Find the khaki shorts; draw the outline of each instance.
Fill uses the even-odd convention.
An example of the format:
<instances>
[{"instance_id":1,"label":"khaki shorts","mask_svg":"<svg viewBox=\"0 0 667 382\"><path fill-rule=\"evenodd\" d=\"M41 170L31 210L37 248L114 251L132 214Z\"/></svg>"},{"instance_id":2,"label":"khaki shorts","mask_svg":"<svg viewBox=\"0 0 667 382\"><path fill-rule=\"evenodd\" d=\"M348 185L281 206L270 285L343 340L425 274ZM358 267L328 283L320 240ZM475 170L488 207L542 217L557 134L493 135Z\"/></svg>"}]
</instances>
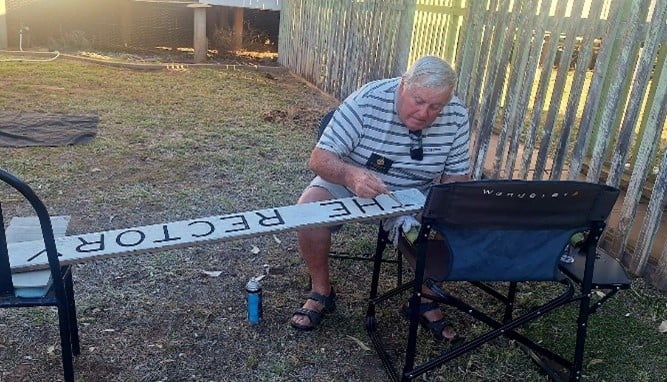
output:
<instances>
[{"instance_id":1,"label":"khaki shorts","mask_svg":"<svg viewBox=\"0 0 667 382\"><path fill-rule=\"evenodd\" d=\"M347 187L337 184L329 182L325 180L318 176L316 176L310 183L308 187L320 187L325 189L332 195L334 199L338 199L350 197L355 196Z\"/></svg>"},{"instance_id":2,"label":"khaki shorts","mask_svg":"<svg viewBox=\"0 0 667 382\"><path fill-rule=\"evenodd\" d=\"M344 186L327 181L318 176L316 176L310 183L307 188L314 187L320 187L326 189L333 197L335 199L345 198L355 196L349 189ZM336 225L334 226L330 226L328 227L331 232L336 232L341 229L342 225Z\"/></svg>"}]
</instances>

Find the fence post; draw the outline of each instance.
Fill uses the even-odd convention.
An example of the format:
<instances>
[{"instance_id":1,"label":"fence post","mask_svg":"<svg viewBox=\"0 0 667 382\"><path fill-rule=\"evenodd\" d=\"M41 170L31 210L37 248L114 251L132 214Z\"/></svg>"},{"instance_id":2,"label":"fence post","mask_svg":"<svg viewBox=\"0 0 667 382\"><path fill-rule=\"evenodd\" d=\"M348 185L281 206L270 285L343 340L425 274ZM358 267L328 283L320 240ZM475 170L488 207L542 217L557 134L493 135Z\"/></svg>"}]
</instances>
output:
<instances>
[{"instance_id":1,"label":"fence post","mask_svg":"<svg viewBox=\"0 0 667 382\"><path fill-rule=\"evenodd\" d=\"M399 28L397 48L397 61L394 70L394 76L401 76L407 68L409 64L410 50L414 24L414 20L416 9L416 0L404 0L404 5Z\"/></svg>"}]
</instances>

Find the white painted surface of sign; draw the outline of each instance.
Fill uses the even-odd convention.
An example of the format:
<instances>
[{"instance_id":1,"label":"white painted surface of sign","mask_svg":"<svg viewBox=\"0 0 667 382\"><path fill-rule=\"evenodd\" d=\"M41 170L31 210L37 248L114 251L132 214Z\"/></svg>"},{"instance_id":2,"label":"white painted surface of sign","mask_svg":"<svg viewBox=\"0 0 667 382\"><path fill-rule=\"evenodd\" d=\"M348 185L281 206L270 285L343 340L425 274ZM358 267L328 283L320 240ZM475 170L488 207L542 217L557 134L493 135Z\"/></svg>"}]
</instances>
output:
<instances>
[{"instance_id":1,"label":"white painted surface of sign","mask_svg":"<svg viewBox=\"0 0 667 382\"><path fill-rule=\"evenodd\" d=\"M347 222L373 220L420 212L426 199L421 192L414 189L393 192L400 203L387 195L381 195L372 199L367 199L354 197L280 207L188 220L123 229L59 237L55 239L61 263L65 264L81 262L95 259L140 253L156 249L164 249L180 247L207 242L231 240L308 227L336 225ZM18 271L47 268L48 264L42 240L8 244L11 268Z\"/></svg>"},{"instance_id":2,"label":"white painted surface of sign","mask_svg":"<svg viewBox=\"0 0 667 382\"><path fill-rule=\"evenodd\" d=\"M50 269L43 269L30 272L12 273L12 282L14 286L16 296L21 297L36 297L43 296L48 290L52 282ZM16 217L12 218L5 232L7 243L12 243L36 240L42 237L40 222L37 216L32 216L28 217ZM70 216L51 216L50 218L52 227L55 237L64 237L70 220Z\"/></svg>"}]
</instances>

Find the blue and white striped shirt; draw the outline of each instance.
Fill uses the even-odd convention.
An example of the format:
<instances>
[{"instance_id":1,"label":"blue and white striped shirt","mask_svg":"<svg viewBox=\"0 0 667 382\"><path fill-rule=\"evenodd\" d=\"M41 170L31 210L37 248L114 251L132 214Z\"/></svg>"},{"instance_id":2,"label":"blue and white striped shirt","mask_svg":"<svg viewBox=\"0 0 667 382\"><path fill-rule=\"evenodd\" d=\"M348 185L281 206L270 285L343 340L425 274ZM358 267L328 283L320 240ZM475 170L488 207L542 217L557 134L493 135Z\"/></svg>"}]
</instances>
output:
<instances>
[{"instance_id":1,"label":"blue and white striped shirt","mask_svg":"<svg viewBox=\"0 0 667 382\"><path fill-rule=\"evenodd\" d=\"M435 179L443 175L463 175L469 173L469 126L467 109L456 96L441 111L432 125L422 130L423 161L414 160L410 158L411 139L407 127L400 121L395 105L400 78L391 78L368 83L349 96L339 107L320 138L317 147L334 153L345 160L360 167L364 167L373 153L394 162L386 173L376 173L390 189L418 188L425 193Z\"/></svg>"}]
</instances>

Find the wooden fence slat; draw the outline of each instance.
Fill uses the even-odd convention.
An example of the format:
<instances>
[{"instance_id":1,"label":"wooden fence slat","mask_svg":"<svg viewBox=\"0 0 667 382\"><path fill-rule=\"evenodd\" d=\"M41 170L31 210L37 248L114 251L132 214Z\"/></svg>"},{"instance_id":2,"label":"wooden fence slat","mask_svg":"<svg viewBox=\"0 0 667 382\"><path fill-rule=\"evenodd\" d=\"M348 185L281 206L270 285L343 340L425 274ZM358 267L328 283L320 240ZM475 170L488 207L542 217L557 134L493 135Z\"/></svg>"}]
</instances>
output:
<instances>
[{"instance_id":1,"label":"wooden fence slat","mask_svg":"<svg viewBox=\"0 0 667 382\"><path fill-rule=\"evenodd\" d=\"M565 41L557 68L556 76L552 90L549 104L550 104L544 124L543 131L536 160L534 176L535 181L543 179L543 174L547 171L546 167L553 135L556 126L558 122L557 118L560 113L560 107L567 80L572 55L573 55L577 37L576 28L580 20L575 20L576 15L581 15L584 2L580 1L574 3L572 14L565 22ZM555 32L551 37L556 37L560 42L560 35L554 36ZM549 67L545 64L543 68L545 70Z\"/></svg>"},{"instance_id":2,"label":"wooden fence slat","mask_svg":"<svg viewBox=\"0 0 667 382\"><path fill-rule=\"evenodd\" d=\"M475 73L473 78L471 96L468 104L471 132L472 148L471 152L475 153L485 148L480 147L480 140L478 136L480 133L479 124L480 106L483 93L483 89L486 77L481 71ZM468 70L473 70L477 67L487 67L489 57L491 41L494 34L494 28L490 26L493 15L492 10L496 10L497 0L490 0L488 6L488 11L481 12L484 14L478 33L478 44L473 47L477 51L476 55L475 66ZM479 179L481 172L477 167L477 162L472 162L472 175L473 179Z\"/></svg>"},{"instance_id":3,"label":"wooden fence slat","mask_svg":"<svg viewBox=\"0 0 667 382\"><path fill-rule=\"evenodd\" d=\"M512 82L508 77L508 72L509 68L513 68L509 74L510 76L514 77L516 73L516 61L519 56L515 41L521 37L517 35L523 24L525 13L521 11L525 2L516 2L513 9L508 10L511 14L501 51L506 53L496 75L498 90L512 84ZM516 86L510 86L509 90L505 91L503 120L498 137L495 149L495 158L491 173L492 178L498 178L503 159L509 128L508 121L509 115L515 107L514 99L518 90ZM496 101L495 111L491 115L491 122L492 128L500 105L500 101ZM503 98L501 94L493 94L493 99L500 100Z\"/></svg>"},{"instance_id":4,"label":"wooden fence slat","mask_svg":"<svg viewBox=\"0 0 667 382\"><path fill-rule=\"evenodd\" d=\"M645 34L647 17L651 4L655 0L647 0L641 10L639 16L637 28L632 43L632 47L630 51L629 67L625 71L629 74L624 76L621 88L623 91L619 94L618 105L625 105L629 102L629 96L633 81L637 63L642 49L641 44L637 44L640 37ZM617 108L613 116L613 125L611 129L614 133L607 144L608 146L604 152L604 156L603 165L604 169L602 173L606 175L607 182L610 182L609 168L609 164L613 157L614 152L619 142L617 133L620 129L624 115L626 110L625 106L622 106Z\"/></svg>"},{"instance_id":5,"label":"wooden fence slat","mask_svg":"<svg viewBox=\"0 0 667 382\"><path fill-rule=\"evenodd\" d=\"M633 273L639 275L643 275L646 269L650 255L650 246L653 242L655 238L665 206L665 202L667 197L667 151L665 151L657 178L654 187L654 191L648 205L646 215L638 242L640 246L638 251L630 260L628 265ZM666 251L664 249L658 262L659 266L654 273L654 278L662 285L667 284L667 272L665 272L665 265L667 261ZM665 119L665 109L661 111L663 124ZM667 101L663 97L663 102Z\"/></svg>"},{"instance_id":6,"label":"wooden fence slat","mask_svg":"<svg viewBox=\"0 0 667 382\"><path fill-rule=\"evenodd\" d=\"M456 67L459 77L457 88L457 93L464 103L470 107L473 103L470 96L474 93L473 86L478 71L475 70L480 54L478 44L481 38L482 28L480 25L480 18L467 16L466 20L463 25L462 34L464 39L462 47L463 53L457 56L458 61ZM468 15L478 15L482 13L482 1L473 2L468 9ZM470 117L472 118L473 114L470 110Z\"/></svg>"},{"instance_id":7,"label":"wooden fence slat","mask_svg":"<svg viewBox=\"0 0 667 382\"><path fill-rule=\"evenodd\" d=\"M433 21L433 25L438 25L439 23L442 27L436 29L435 38L432 38L432 43L433 45L432 50L433 54L441 56L451 61L451 56L448 55L446 51L449 47L446 46L445 41L445 33L447 33L450 27L451 18L443 13L435 13L432 17Z\"/></svg>"},{"instance_id":8,"label":"wooden fence slat","mask_svg":"<svg viewBox=\"0 0 667 382\"><path fill-rule=\"evenodd\" d=\"M581 37L581 43L576 63L574 77L572 81L571 88L576 90L570 92L567 102L566 109L563 121L560 139L557 146L551 173L550 179L553 180L561 179L564 165L568 156L568 148L571 136L578 114L578 107L584 94L584 85L594 50L595 40L595 36L599 36L596 31L601 23L603 8L603 1L593 1L588 14L588 21ZM582 91L575 91L579 89Z\"/></svg>"},{"instance_id":9,"label":"wooden fence slat","mask_svg":"<svg viewBox=\"0 0 667 382\"><path fill-rule=\"evenodd\" d=\"M528 108L530 95L533 87L534 75L538 68L542 44L544 38L546 21L548 15L546 2L542 2L542 10L538 8L539 0L538 3L530 6L527 12L534 14L539 14L539 17L532 17L531 23L527 23L527 29L532 35L528 43L528 48L524 50L527 55L527 61L524 66L519 66L519 75L523 72L523 76L517 86L521 88L521 92L518 98L519 107L516 111L516 115L510 121L515 130L512 136L508 150L508 156L506 161L505 176L508 178L514 178L514 171L519 150L521 136L524 129L524 121Z\"/></svg>"},{"instance_id":10,"label":"wooden fence slat","mask_svg":"<svg viewBox=\"0 0 667 382\"><path fill-rule=\"evenodd\" d=\"M665 49L662 48L658 50L656 61L656 65L653 73L659 73L661 67L667 59L667 36L664 38L665 42ZM657 88L660 82L653 77L650 82L647 97L648 101L655 99ZM628 162L630 162L632 166L636 160L638 154L638 150L639 146L635 144L632 149ZM638 133L635 135L638 137L642 137L646 128L646 118L642 118L639 126ZM662 33L667 35L667 31Z\"/></svg>"},{"instance_id":11,"label":"wooden fence slat","mask_svg":"<svg viewBox=\"0 0 667 382\"><path fill-rule=\"evenodd\" d=\"M542 49L542 53L546 55L542 65L536 92L534 97L532 114L524 143L522 159L522 164L519 171L519 179L527 179L531 164L532 164L534 148L536 143L543 109L546 98L552 71L552 63L554 62L558 48L558 40L560 33L563 17L566 7L566 3L560 2L556 10L556 15L548 19L549 23L547 27L550 32L550 37L545 42ZM537 175L533 173L533 179Z\"/></svg>"},{"instance_id":12,"label":"wooden fence slat","mask_svg":"<svg viewBox=\"0 0 667 382\"><path fill-rule=\"evenodd\" d=\"M465 11L461 7L461 0L454 0L451 5L450 12L447 17L449 18L448 29L445 35L445 43L446 51L444 55L448 60L449 62L454 63L456 60L457 43L459 39L459 35L462 22L461 23L462 18L461 11Z\"/></svg>"},{"instance_id":13,"label":"wooden fence slat","mask_svg":"<svg viewBox=\"0 0 667 382\"><path fill-rule=\"evenodd\" d=\"M655 271L649 274L649 279L652 284L662 291L667 290L667 240L663 244L663 250L659 261L656 267L655 266Z\"/></svg>"},{"instance_id":14,"label":"wooden fence slat","mask_svg":"<svg viewBox=\"0 0 667 382\"><path fill-rule=\"evenodd\" d=\"M331 28L322 29L319 25L333 22L332 17L331 4L329 0L325 0L322 5L318 9L316 25L318 23L318 36L319 34L317 55L318 65L318 83L317 87L322 89L330 83L331 75L331 71L330 69L332 65L331 61L334 59L333 54L328 54L324 52L330 52L330 48L333 44L335 37L334 30Z\"/></svg>"},{"instance_id":15,"label":"wooden fence slat","mask_svg":"<svg viewBox=\"0 0 667 382\"><path fill-rule=\"evenodd\" d=\"M487 73L481 93L481 108L476 112L484 116L481 119L476 115L474 119L475 123L472 129L476 131L475 147L472 152L473 164L472 179L481 179L484 169L485 161L489 146L493 129L493 111L495 107L497 99L492 96L497 84L495 80L497 73L500 58L498 52L492 52L492 49L482 47L482 50L489 50L488 57L486 61ZM485 41L492 46L498 46L499 41L503 41L503 33L504 27L491 27L487 25L490 32L488 39L485 33ZM508 12L502 10L508 8L502 6L507 2L504 0L498 1L491 1L490 9L494 10L498 18L503 19Z\"/></svg>"},{"instance_id":16,"label":"wooden fence slat","mask_svg":"<svg viewBox=\"0 0 667 382\"><path fill-rule=\"evenodd\" d=\"M650 75L653 69L655 58L660 42L660 38L665 30L665 17L667 14L667 6L656 8L653 18L642 39L644 43L636 70L634 80L620 130L616 150L614 150L609 172L607 183L616 187L620 186L621 178L629 151L634 128L639 118L639 112L643 102L646 89L647 89Z\"/></svg>"},{"instance_id":17,"label":"wooden fence slat","mask_svg":"<svg viewBox=\"0 0 667 382\"><path fill-rule=\"evenodd\" d=\"M332 25L340 25L337 41L334 45L335 49L332 55L334 55L335 62L332 80L331 94L340 99L343 89L343 84L346 72L344 64L347 60L347 41L349 41L349 35L350 13L347 9L342 7L339 1L334 1L332 4L332 10L336 11L337 18L332 18Z\"/></svg>"},{"instance_id":18,"label":"wooden fence slat","mask_svg":"<svg viewBox=\"0 0 667 382\"><path fill-rule=\"evenodd\" d=\"M529 51L530 44L525 44L523 39L528 31L525 27L528 20L527 14L528 0L523 0L518 3L514 12L519 12L517 26L512 32L512 36L514 40L511 45L511 56L508 68L509 73L508 86L505 97L503 97L502 125L500 129L493 167L491 174L491 178L499 178L505 152L505 143L509 136L510 144L516 127L512 122L518 110L522 106L515 100L518 98L523 87L520 78L525 69L523 67L527 61L527 54Z\"/></svg>"},{"instance_id":19,"label":"wooden fence slat","mask_svg":"<svg viewBox=\"0 0 667 382\"><path fill-rule=\"evenodd\" d=\"M353 4L348 1L348 5L352 8L350 13L349 26L350 32L348 45L345 50L346 54L348 57L347 62L358 62L360 54L359 52L363 47L364 42L357 39L361 34L361 29L359 19L363 16L360 14L364 11L359 4ZM343 94L340 95L343 100L346 96L346 90L352 88L356 87L356 84L361 74L358 67L352 68L348 63L344 69L346 74L343 80L342 90Z\"/></svg>"},{"instance_id":20,"label":"wooden fence slat","mask_svg":"<svg viewBox=\"0 0 667 382\"><path fill-rule=\"evenodd\" d=\"M616 44L615 40L623 25L620 21L622 17L626 12L626 7L629 6L629 2L614 2L610 11L611 16L605 24L606 28L602 35L603 36L593 75L585 103L581 121L580 121L577 134L577 139L572 152L570 164L568 172L568 179L575 180L579 178L587 153L588 147L592 138L593 124L601 99L603 87L605 83L605 75L608 71L614 47Z\"/></svg>"},{"instance_id":21,"label":"wooden fence slat","mask_svg":"<svg viewBox=\"0 0 667 382\"><path fill-rule=\"evenodd\" d=\"M647 2L646 1L633 1L624 33L623 33L620 51L617 59L615 63L615 69L609 82L609 86L607 92L608 96L601 113L595 142L586 179L590 182L598 182L602 171L605 152L607 150L610 139L611 131L619 104L622 87L623 82L627 75L626 69L628 66L631 52L633 48L632 42L635 38L642 9Z\"/></svg>"},{"instance_id":22,"label":"wooden fence slat","mask_svg":"<svg viewBox=\"0 0 667 382\"><path fill-rule=\"evenodd\" d=\"M607 183L616 185L620 184L635 128L638 122L640 109L644 100L645 92L648 87L649 77L652 71L661 37L666 29L664 20L667 13L667 3L663 0L658 2L651 22L645 32L644 42L629 100L619 134L617 149L615 150ZM651 163L643 163L644 170L641 177L631 176L630 182L619 218L615 228L611 248L622 254L622 249L628 244L628 240L637 209L637 201L641 198L643 189L646 187L648 171ZM636 254L635 258L630 263L634 270L643 273L648 261L643 258L644 254ZM652 146L649 152L654 153L660 136L651 142L647 142ZM653 154L644 158L644 160L651 160ZM654 77L655 82L661 81ZM647 131L642 132L648 136Z\"/></svg>"},{"instance_id":23,"label":"wooden fence slat","mask_svg":"<svg viewBox=\"0 0 667 382\"><path fill-rule=\"evenodd\" d=\"M323 44L320 48L319 54L321 55L323 61L321 65L321 75L319 88L323 89L327 92L331 92L331 87L333 76L333 69L335 66L334 62L337 52L331 50L330 54L324 54L327 50L334 46L335 42L335 34L333 28L327 28L322 32L325 36ZM330 0L325 0L323 6L320 7L321 23L328 25L333 22L333 14L332 5Z\"/></svg>"},{"instance_id":24,"label":"wooden fence slat","mask_svg":"<svg viewBox=\"0 0 667 382\"><path fill-rule=\"evenodd\" d=\"M310 53L309 67L307 70L312 73L313 83L320 85L322 82L322 77L327 74L320 69L324 59L320 53L324 42L325 33L318 32L311 36L310 42L311 46ZM312 21L313 19L318 20L322 17L322 8L318 7L311 11L309 19L310 30L314 32L317 28L317 22Z\"/></svg>"},{"instance_id":25,"label":"wooden fence slat","mask_svg":"<svg viewBox=\"0 0 667 382\"><path fill-rule=\"evenodd\" d=\"M401 13L400 17L397 40L397 68L394 69L393 75L396 76L403 74L404 69L408 67L411 55L413 35L412 35L416 12L416 2L412 1L406 1L407 4L404 12Z\"/></svg>"},{"instance_id":26,"label":"wooden fence slat","mask_svg":"<svg viewBox=\"0 0 667 382\"><path fill-rule=\"evenodd\" d=\"M623 204L622 214L618 223L622 230L625 225L630 226L634 219L638 201L641 195L643 183L639 180L646 179L648 172L652 170L654 154L659 145L661 132L665 124L667 110L664 106L667 102L667 63L663 60L654 74L654 80L659 82L656 90L656 94L648 112L645 132L642 137L635 168L632 174ZM655 182L644 220L637 240L638 244L632 256L624 256L623 260L630 268L633 273L640 274L644 273L650 256L652 246L658 230L665 205L665 201L667 190L667 150L665 150ZM664 270L665 255L663 251L662 258L659 262L663 264L663 270L658 269L661 274L663 284L667 282L667 275ZM627 242L627 235L624 236L619 251L623 249ZM655 78L659 71L659 76Z\"/></svg>"}]
</instances>

